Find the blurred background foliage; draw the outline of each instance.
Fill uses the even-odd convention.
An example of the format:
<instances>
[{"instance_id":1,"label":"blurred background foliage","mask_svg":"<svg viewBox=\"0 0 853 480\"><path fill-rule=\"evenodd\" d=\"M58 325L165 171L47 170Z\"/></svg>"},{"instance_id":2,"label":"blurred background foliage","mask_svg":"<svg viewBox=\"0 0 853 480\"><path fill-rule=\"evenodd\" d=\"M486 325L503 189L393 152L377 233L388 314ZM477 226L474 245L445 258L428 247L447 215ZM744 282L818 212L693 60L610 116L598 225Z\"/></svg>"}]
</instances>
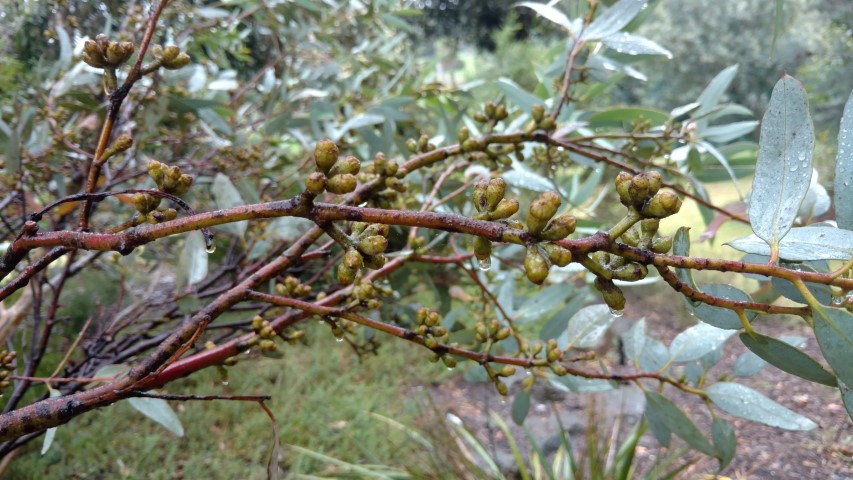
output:
<instances>
[{"instance_id":1,"label":"blurred background foliage","mask_svg":"<svg viewBox=\"0 0 853 480\"><path fill-rule=\"evenodd\" d=\"M238 199L248 202L285 198L301 190L313 142L326 135L365 160L381 150L390 156L406 152L404 140L425 133L437 143L451 143L468 116L486 100L504 99L513 107L528 111L531 104L553 96L565 48L565 34L527 9L512 8L514 1L432 0L239 0L207 1L175 0L162 16L157 43L176 43L194 59L189 68L144 79L132 92L133 122L121 127L133 133L137 148L112 166L106 180L118 185L133 179L150 157L193 171L199 184L210 186L217 171L231 172ZM740 66L724 101L744 106L759 118L782 70L795 75L805 83L820 139L817 160L834 158L834 134L844 101L853 86L853 4L846 0L785 0L782 19L775 25L774 2L763 0L658 0L631 29L669 49L673 58L613 53L609 57L634 68L603 74L594 85L581 87L573 115L579 120L617 105L644 105L666 112L694 101L712 78L731 65ZM91 145L96 141L105 99L96 72L77 61L82 39L101 33L129 40L144 28L149 2L70 0L7 2L0 7L0 147L10 172L19 146L25 153L20 180L37 205L80 190L87 166L82 155L55 143L57 130L75 144ZM390 403L407 388L397 369L370 360L357 368L362 378L328 377L312 372L322 388L287 391L297 397L275 405L291 441L352 460L366 457L359 443L376 455L368 461L407 464L418 452L402 455L383 441L386 431L366 429L361 414L374 407L375 389L355 390L346 398L359 407L333 418L305 413L329 397L342 397L339 386L348 382L374 382L389 388L380 394ZM267 419L227 404L186 407L202 414L185 420L198 428L187 436L206 445L234 434L245 441L240 449L218 446L235 465L205 464L194 454L206 447L163 442L156 425L145 433L145 448L158 448L167 464L156 475L172 479L178 464L197 469L189 477L234 478L247 462L257 471L262 460L254 436L269 436L269 430L241 429L239 415L249 415L260 424ZM112 431L90 426L114 414L110 410L77 422L86 429L60 428L58 448L43 458L34 449L12 468L13 479L47 468L58 478L75 473L135 476L144 466L112 461L113 447L74 463L76 448L100 450ZM458 279L412 269L392 280L396 290L412 292L384 312L399 317L411 316L414 304L440 305L464 319L471 289L450 295L448 286ZM299 378L300 366L355 369L353 355L342 360L312 345L304 363L288 361L288 375L279 375L280 364L266 359L253 364L244 378L265 380L238 384L241 393L263 393ZM126 281L140 293L173 245L151 245L144 255L95 273L110 281L133 269ZM244 247L251 262L262 258L292 237L299 226L286 222L251 223L261 241ZM580 307L588 298L586 289L549 291L545 313ZM602 172L579 166L562 179L583 193L576 202L588 201ZM94 312L95 298L67 304L66 338L72 338L82 321ZM730 148L724 153L753 155L758 132L750 130L720 142ZM342 443L333 430L355 420L368 437ZM189 202L198 210L215 202L209 188L193 190ZM99 220L127 217L127 207L116 202L101 207ZM567 0L559 4L571 19L585 13L585 0ZM415 422L415 410L390 406L399 419ZM441 381L443 375L417 370L408 378ZM291 425L292 401L310 406L299 411L300 426ZM107 304L117 293L105 288L97 299ZM317 464L291 464L292 471L311 471ZM529 293L506 282L509 297ZM52 102L59 107L49 119L43 105ZM205 436L211 418L224 423ZM52 228L63 228L67 219L54 216ZM187 380L181 387L219 380ZM774 28L780 29L772 55ZM754 157L740 163L746 171ZM316 436L313 429L333 433Z\"/></svg>"}]
</instances>

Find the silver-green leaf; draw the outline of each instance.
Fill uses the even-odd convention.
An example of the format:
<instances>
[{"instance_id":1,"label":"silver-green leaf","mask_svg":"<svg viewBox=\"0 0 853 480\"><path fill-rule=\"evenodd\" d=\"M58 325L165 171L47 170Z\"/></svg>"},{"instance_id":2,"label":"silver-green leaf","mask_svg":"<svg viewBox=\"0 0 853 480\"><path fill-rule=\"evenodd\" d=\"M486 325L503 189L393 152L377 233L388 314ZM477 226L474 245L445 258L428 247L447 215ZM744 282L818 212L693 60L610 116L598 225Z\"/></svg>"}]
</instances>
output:
<instances>
[{"instance_id":1,"label":"silver-green leaf","mask_svg":"<svg viewBox=\"0 0 853 480\"><path fill-rule=\"evenodd\" d=\"M152 420L158 423L171 432L179 437L184 435L184 430L180 421L174 411L165 400L159 398L137 397L132 397L127 400L131 406Z\"/></svg>"},{"instance_id":2,"label":"silver-green leaf","mask_svg":"<svg viewBox=\"0 0 853 480\"><path fill-rule=\"evenodd\" d=\"M684 362L696 360L722 347L723 345L736 331L721 329L705 323L700 323L682 332L673 339L669 349L673 361L678 362Z\"/></svg>"},{"instance_id":3,"label":"silver-green leaf","mask_svg":"<svg viewBox=\"0 0 853 480\"><path fill-rule=\"evenodd\" d=\"M815 335L822 353L838 378L846 385L853 385L853 314L844 309L838 308L828 308L824 307L814 312L813 318Z\"/></svg>"},{"instance_id":4,"label":"silver-green leaf","mask_svg":"<svg viewBox=\"0 0 853 480\"><path fill-rule=\"evenodd\" d=\"M795 261L820 260L846 260L853 257L853 231L840 229L827 226L811 226L805 227L793 228L778 245L778 255L780 259ZM754 234L725 244L742 252L763 255L770 255L770 246Z\"/></svg>"},{"instance_id":5,"label":"silver-green leaf","mask_svg":"<svg viewBox=\"0 0 853 480\"><path fill-rule=\"evenodd\" d=\"M817 426L813 421L786 408L752 389L736 383L726 382L719 382L710 386L706 391L712 402L723 410L738 417L789 430L811 430Z\"/></svg>"},{"instance_id":6,"label":"silver-green leaf","mask_svg":"<svg viewBox=\"0 0 853 480\"><path fill-rule=\"evenodd\" d=\"M800 82L786 74L777 83L773 90L770 101L762 122L757 163L748 213L754 233L770 245L776 245L789 231L809 187L811 178L814 143L814 133L805 91Z\"/></svg>"},{"instance_id":7,"label":"silver-green leaf","mask_svg":"<svg viewBox=\"0 0 853 480\"><path fill-rule=\"evenodd\" d=\"M835 175L834 194L837 224L841 228L848 230L853 230L853 92L851 92L844 109L838 136L838 145Z\"/></svg>"}]
</instances>

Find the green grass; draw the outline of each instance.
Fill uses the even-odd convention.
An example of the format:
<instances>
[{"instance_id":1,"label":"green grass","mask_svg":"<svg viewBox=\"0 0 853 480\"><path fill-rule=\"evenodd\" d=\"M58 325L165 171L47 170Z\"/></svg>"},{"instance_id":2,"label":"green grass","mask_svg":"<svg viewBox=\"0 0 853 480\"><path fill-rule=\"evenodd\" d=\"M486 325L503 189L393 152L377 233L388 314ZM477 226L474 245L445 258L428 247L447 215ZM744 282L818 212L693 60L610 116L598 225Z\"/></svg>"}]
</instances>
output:
<instances>
[{"instance_id":1,"label":"green grass","mask_svg":"<svg viewBox=\"0 0 853 480\"><path fill-rule=\"evenodd\" d=\"M413 426L421 403L402 388L420 382L436 381L447 376L445 367L428 363L424 350L389 338L379 355L360 365L349 347L334 341L328 331L309 327L313 341L311 346L284 346L285 359L247 359L229 369L229 385L223 386L216 371L211 369L169 385L168 394L212 394L273 395L269 405L277 419L281 443L299 445L352 463L380 463L397 466L412 464L412 448L404 449L405 434L370 416L367 412L377 412ZM28 445L6 473L7 478L21 479L68 478L133 478L170 479L174 478L245 479L266 478L266 460L269 452L272 432L269 418L255 403L216 401L212 402L171 402L185 429L185 436L179 439L134 410L125 401L85 415L59 428L52 449L43 456L39 454L41 438ZM288 473L316 471L321 465L307 457L293 454L284 448L281 463Z\"/></svg>"}]
</instances>

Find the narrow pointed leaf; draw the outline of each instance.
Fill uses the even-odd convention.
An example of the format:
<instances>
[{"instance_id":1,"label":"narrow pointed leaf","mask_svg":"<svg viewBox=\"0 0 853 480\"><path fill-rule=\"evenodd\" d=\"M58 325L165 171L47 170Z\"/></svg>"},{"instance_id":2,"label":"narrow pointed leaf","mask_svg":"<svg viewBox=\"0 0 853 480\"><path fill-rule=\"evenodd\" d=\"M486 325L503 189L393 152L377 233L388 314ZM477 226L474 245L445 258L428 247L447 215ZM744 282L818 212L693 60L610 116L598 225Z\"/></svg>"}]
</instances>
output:
<instances>
[{"instance_id":1,"label":"narrow pointed leaf","mask_svg":"<svg viewBox=\"0 0 853 480\"><path fill-rule=\"evenodd\" d=\"M815 335L824 357L832 368L836 376L846 385L853 385L853 314L844 309L838 308L822 308L814 312L813 318Z\"/></svg>"},{"instance_id":2,"label":"narrow pointed leaf","mask_svg":"<svg viewBox=\"0 0 853 480\"><path fill-rule=\"evenodd\" d=\"M733 374L740 377L749 377L755 375L769 363L751 351L747 351L738 357L732 369ZM799 347L805 344L807 338L799 336L783 336L778 339L794 347Z\"/></svg>"},{"instance_id":3,"label":"narrow pointed leaf","mask_svg":"<svg viewBox=\"0 0 853 480\"><path fill-rule=\"evenodd\" d=\"M648 4L648 0L619 0L600 15L591 23L583 35L585 39L590 40L603 38L618 32L634 19Z\"/></svg>"},{"instance_id":4,"label":"narrow pointed leaf","mask_svg":"<svg viewBox=\"0 0 853 480\"><path fill-rule=\"evenodd\" d=\"M530 403L530 394L526 391L522 390L515 395L511 411L511 415L512 419L516 425L522 425L529 411Z\"/></svg>"},{"instance_id":5,"label":"narrow pointed leaf","mask_svg":"<svg viewBox=\"0 0 853 480\"><path fill-rule=\"evenodd\" d=\"M184 436L184 431L183 426L174 411L165 400L159 398L137 397L132 397L127 400L131 406L152 420L158 423L177 436Z\"/></svg>"},{"instance_id":6,"label":"narrow pointed leaf","mask_svg":"<svg viewBox=\"0 0 853 480\"><path fill-rule=\"evenodd\" d=\"M624 53L630 55L662 55L668 58L672 58L672 53L667 49L647 38L633 34L624 32L620 32L608 36L601 39L601 42L608 47L620 53Z\"/></svg>"},{"instance_id":7,"label":"narrow pointed leaf","mask_svg":"<svg viewBox=\"0 0 853 480\"><path fill-rule=\"evenodd\" d=\"M558 25L570 33L572 31L571 24L571 20L563 13L552 6L547 4L532 2L519 2L513 5L519 7L524 7L532 9L540 16Z\"/></svg>"},{"instance_id":8,"label":"narrow pointed leaf","mask_svg":"<svg viewBox=\"0 0 853 480\"><path fill-rule=\"evenodd\" d=\"M647 410L654 410L657 418L673 433L684 440L689 446L709 456L716 456L717 452L707 439L686 414L667 398L655 392L647 391L645 394L647 402Z\"/></svg>"},{"instance_id":9,"label":"narrow pointed leaf","mask_svg":"<svg viewBox=\"0 0 853 480\"><path fill-rule=\"evenodd\" d=\"M741 332L740 338L744 345L757 355L769 363L788 373L814 382L830 386L837 386L836 376L826 370L815 360L797 348L783 341L757 333L750 334Z\"/></svg>"},{"instance_id":10,"label":"narrow pointed leaf","mask_svg":"<svg viewBox=\"0 0 853 480\"><path fill-rule=\"evenodd\" d=\"M713 421L712 428L712 440L716 449L719 454L718 458L720 462L719 471L721 471L729 465L734 457L736 449L736 435L732 424L727 420L718 418Z\"/></svg>"},{"instance_id":11,"label":"narrow pointed leaf","mask_svg":"<svg viewBox=\"0 0 853 480\"><path fill-rule=\"evenodd\" d=\"M733 415L746 419L789 430L811 430L817 426L813 421L786 408L752 389L739 384L728 382L719 382L710 386L706 391L712 402L723 410Z\"/></svg>"},{"instance_id":12,"label":"narrow pointed leaf","mask_svg":"<svg viewBox=\"0 0 853 480\"><path fill-rule=\"evenodd\" d=\"M217 208L223 209L245 205L242 196L227 176L221 173L217 173L212 184L211 189ZM248 226L248 221L242 221L225 224L218 227L223 229L239 237L243 237Z\"/></svg>"},{"instance_id":13,"label":"narrow pointed leaf","mask_svg":"<svg viewBox=\"0 0 853 480\"><path fill-rule=\"evenodd\" d=\"M758 157L749 208L749 217L754 233L770 245L776 245L789 231L809 187L811 178L814 143L814 131L807 104L806 93L800 82L785 74L776 84L762 122Z\"/></svg>"},{"instance_id":14,"label":"narrow pointed leaf","mask_svg":"<svg viewBox=\"0 0 853 480\"><path fill-rule=\"evenodd\" d=\"M560 345L560 348L591 348L595 347L614 320L614 316L610 312L609 308L603 304L587 306L582 309L569 319L566 334L566 340L565 345ZM558 339L558 345L562 343Z\"/></svg>"},{"instance_id":15,"label":"narrow pointed leaf","mask_svg":"<svg viewBox=\"0 0 853 480\"><path fill-rule=\"evenodd\" d=\"M834 196L837 222L839 227L848 230L853 230L853 92L851 92L844 109L838 136L838 147L835 173Z\"/></svg>"},{"instance_id":16,"label":"narrow pointed leaf","mask_svg":"<svg viewBox=\"0 0 853 480\"><path fill-rule=\"evenodd\" d=\"M697 99L697 103L701 106L692 114L692 118L697 118L709 113L719 104L720 100L736 75L738 70L738 65L736 64L726 68L716 75L709 83Z\"/></svg>"}]
</instances>

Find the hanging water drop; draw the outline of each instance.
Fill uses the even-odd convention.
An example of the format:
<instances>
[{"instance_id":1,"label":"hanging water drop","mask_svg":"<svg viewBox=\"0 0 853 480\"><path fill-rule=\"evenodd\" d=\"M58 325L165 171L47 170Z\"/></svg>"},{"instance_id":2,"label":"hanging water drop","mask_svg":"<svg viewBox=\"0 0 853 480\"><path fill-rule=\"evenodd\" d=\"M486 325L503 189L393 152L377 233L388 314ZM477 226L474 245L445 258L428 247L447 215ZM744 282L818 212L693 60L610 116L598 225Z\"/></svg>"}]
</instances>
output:
<instances>
[{"instance_id":1,"label":"hanging water drop","mask_svg":"<svg viewBox=\"0 0 853 480\"><path fill-rule=\"evenodd\" d=\"M213 254L216 250L216 248L215 244L211 243L206 246L205 251L209 254Z\"/></svg>"},{"instance_id":2,"label":"hanging water drop","mask_svg":"<svg viewBox=\"0 0 853 480\"><path fill-rule=\"evenodd\" d=\"M620 317L624 315L624 310L621 310L610 308L610 313L615 317Z\"/></svg>"},{"instance_id":3,"label":"hanging water drop","mask_svg":"<svg viewBox=\"0 0 853 480\"><path fill-rule=\"evenodd\" d=\"M339 337L336 337L335 340L336 342L340 343L344 341L344 340L343 336Z\"/></svg>"},{"instance_id":4,"label":"hanging water drop","mask_svg":"<svg viewBox=\"0 0 853 480\"><path fill-rule=\"evenodd\" d=\"M491 258L489 257L485 257L483 258L479 258L477 259L478 267L481 271L489 271L491 267Z\"/></svg>"},{"instance_id":5,"label":"hanging water drop","mask_svg":"<svg viewBox=\"0 0 853 480\"><path fill-rule=\"evenodd\" d=\"M844 297L833 297L831 301L831 306L836 307L840 307L844 302Z\"/></svg>"},{"instance_id":6,"label":"hanging water drop","mask_svg":"<svg viewBox=\"0 0 853 480\"><path fill-rule=\"evenodd\" d=\"M452 371L455 369L452 367L447 367L447 369L446 367L447 371Z\"/></svg>"},{"instance_id":7,"label":"hanging water drop","mask_svg":"<svg viewBox=\"0 0 853 480\"><path fill-rule=\"evenodd\" d=\"M222 386L227 386L229 385L229 381L227 380L222 380L221 383Z\"/></svg>"}]
</instances>

